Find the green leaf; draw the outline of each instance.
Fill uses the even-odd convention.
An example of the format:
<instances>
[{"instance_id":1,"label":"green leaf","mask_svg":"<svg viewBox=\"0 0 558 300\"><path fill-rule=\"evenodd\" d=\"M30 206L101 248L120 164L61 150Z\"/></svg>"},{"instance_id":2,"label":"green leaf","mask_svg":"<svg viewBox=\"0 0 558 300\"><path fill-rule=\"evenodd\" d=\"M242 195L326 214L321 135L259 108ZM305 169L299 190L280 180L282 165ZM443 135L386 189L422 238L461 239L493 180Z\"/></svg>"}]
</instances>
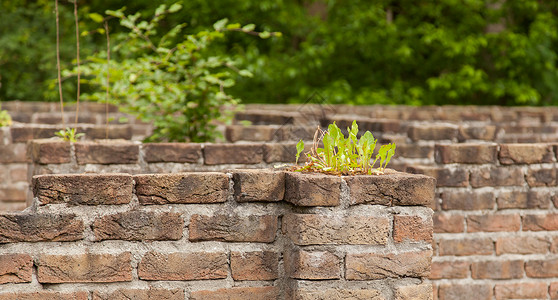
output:
<instances>
[{"instance_id":1,"label":"green leaf","mask_svg":"<svg viewBox=\"0 0 558 300\"><path fill-rule=\"evenodd\" d=\"M254 31L256 27L255 24L248 24L244 26L243 25L242 30L244 32L249 32Z\"/></svg>"},{"instance_id":2,"label":"green leaf","mask_svg":"<svg viewBox=\"0 0 558 300\"><path fill-rule=\"evenodd\" d=\"M259 37L263 39L267 39L267 38L271 37L271 33L267 31L265 31L260 33L259 32Z\"/></svg>"},{"instance_id":3,"label":"green leaf","mask_svg":"<svg viewBox=\"0 0 558 300\"><path fill-rule=\"evenodd\" d=\"M233 24L229 24L226 26L226 30L227 29L231 30L241 28L241 25L238 23L231 23Z\"/></svg>"},{"instance_id":4,"label":"green leaf","mask_svg":"<svg viewBox=\"0 0 558 300\"><path fill-rule=\"evenodd\" d=\"M178 11L182 9L182 5L178 3L175 3L171 5L168 10L169 10L169 12L173 13Z\"/></svg>"},{"instance_id":5,"label":"green leaf","mask_svg":"<svg viewBox=\"0 0 558 300\"><path fill-rule=\"evenodd\" d=\"M216 31L222 31L225 27L228 22L228 18L225 18L220 20L216 22L215 22L213 26Z\"/></svg>"},{"instance_id":6,"label":"green leaf","mask_svg":"<svg viewBox=\"0 0 558 300\"><path fill-rule=\"evenodd\" d=\"M240 70L239 72L239 76L240 75L244 77L247 77L252 78L254 76L253 73L247 70Z\"/></svg>"},{"instance_id":7,"label":"green leaf","mask_svg":"<svg viewBox=\"0 0 558 300\"><path fill-rule=\"evenodd\" d=\"M89 13L88 16L90 19L97 23L102 23L104 20L103 16L97 13Z\"/></svg>"},{"instance_id":8,"label":"green leaf","mask_svg":"<svg viewBox=\"0 0 558 300\"><path fill-rule=\"evenodd\" d=\"M298 161L300 154L304 149L304 143L301 138L301 140L297 143L296 147L297 151L295 164L298 164Z\"/></svg>"}]
</instances>

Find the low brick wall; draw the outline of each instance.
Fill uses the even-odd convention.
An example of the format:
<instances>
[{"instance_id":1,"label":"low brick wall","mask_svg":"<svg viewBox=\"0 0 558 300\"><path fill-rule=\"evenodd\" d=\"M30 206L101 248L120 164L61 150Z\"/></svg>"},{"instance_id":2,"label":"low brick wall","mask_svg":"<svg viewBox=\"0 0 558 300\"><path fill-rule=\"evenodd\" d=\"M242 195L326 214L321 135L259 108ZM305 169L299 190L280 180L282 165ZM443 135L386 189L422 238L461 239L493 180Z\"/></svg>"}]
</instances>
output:
<instances>
[{"instance_id":1,"label":"low brick wall","mask_svg":"<svg viewBox=\"0 0 558 300\"><path fill-rule=\"evenodd\" d=\"M34 204L22 213L0 213L0 299L331 299L432 299L432 285L425 282L430 270L432 251L432 211L429 207L434 197L435 179L426 176L397 173L381 176L343 177L260 170L237 170L226 173L221 172L131 175L123 174L45 175L33 177Z\"/></svg>"}]
</instances>

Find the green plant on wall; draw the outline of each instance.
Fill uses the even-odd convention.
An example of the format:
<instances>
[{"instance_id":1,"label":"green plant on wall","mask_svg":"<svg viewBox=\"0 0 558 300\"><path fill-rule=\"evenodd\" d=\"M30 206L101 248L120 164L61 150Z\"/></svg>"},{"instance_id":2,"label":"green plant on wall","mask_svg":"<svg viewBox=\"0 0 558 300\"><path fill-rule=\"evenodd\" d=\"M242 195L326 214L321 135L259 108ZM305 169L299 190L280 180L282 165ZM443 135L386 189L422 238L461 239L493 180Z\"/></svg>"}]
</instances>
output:
<instances>
[{"instance_id":1,"label":"green plant on wall","mask_svg":"<svg viewBox=\"0 0 558 300\"><path fill-rule=\"evenodd\" d=\"M339 127L334 123L329 125L327 131L322 131L319 127L315 134L312 149L306 154L307 160L305 165L299 168L295 168L296 171L314 171L333 174L342 174L346 175L355 174L382 174L395 153L396 145L393 143L381 146L373 161L371 161L376 145L377 141L368 130L359 138L357 137L358 133L358 125L354 120L352 126L347 128L348 136L346 138ZM297 164L300 155L304 148L304 144L301 139L296 146L297 150L296 159ZM323 148L318 147L321 141ZM375 168L376 163L380 164Z\"/></svg>"},{"instance_id":2,"label":"green plant on wall","mask_svg":"<svg viewBox=\"0 0 558 300\"><path fill-rule=\"evenodd\" d=\"M10 115L6 110L2 110L0 104L0 127L9 126L12 124L12 120Z\"/></svg>"},{"instance_id":3,"label":"green plant on wall","mask_svg":"<svg viewBox=\"0 0 558 300\"><path fill-rule=\"evenodd\" d=\"M213 140L220 135L216 128L219 122L226 122L232 118L233 109L240 101L227 93L227 89L233 86L237 75L248 77L253 76L249 71L237 68L234 61L229 57L212 52L212 44L223 38L226 31L238 31L258 35L262 38L280 35L278 33L262 32L254 32L254 25L229 24L227 18L214 23L214 30L201 31L195 34L180 35L186 24L179 24L161 36L157 35L159 25L167 15L181 9L181 4L159 6L150 20L141 19L141 14L125 15L123 9L106 12L109 17L119 20L120 25L128 29L128 33L117 35L110 41L116 45L110 51L112 59L108 60L107 53L99 53L87 58L87 62L82 65L83 82L97 88L97 92L84 95L86 99L102 101L108 98L103 91L110 87L110 101L119 106L122 111L133 114L145 121L152 122L154 126L153 134L145 141L176 141L203 142ZM100 23L108 20L97 14L90 14L91 19ZM107 81L107 68L110 76Z\"/></svg>"}]
</instances>

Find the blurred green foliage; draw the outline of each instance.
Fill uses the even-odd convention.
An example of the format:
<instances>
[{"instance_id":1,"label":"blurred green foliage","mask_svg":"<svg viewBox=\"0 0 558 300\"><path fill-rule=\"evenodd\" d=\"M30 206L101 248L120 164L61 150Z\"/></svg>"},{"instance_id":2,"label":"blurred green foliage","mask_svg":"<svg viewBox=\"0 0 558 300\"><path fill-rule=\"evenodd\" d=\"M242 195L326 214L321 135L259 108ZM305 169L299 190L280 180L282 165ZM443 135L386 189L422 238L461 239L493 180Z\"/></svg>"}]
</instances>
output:
<instances>
[{"instance_id":1,"label":"blurred green foliage","mask_svg":"<svg viewBox=\"0 0 558 300\"><path fill-rule=\"evenodd\" d=\"M317 91L331 103L371 104L375 103L426 104L535 105L558 105L558 1L518 0L343 0L243 0L190 0L181 2L184 9L160 24L168 30L177 24L188 23L184 33L193 33L210 28L216 21L226 17L241 24L254 23L257 31L280 31L284 36L263 41L233 34L217 44L213 51L227 54L254 74L253 78L237 78L237 84L229 90L230 94L247 102L301 102ZM46 83L55 78L54 39L54 19L51 1L6 0L0 4L0 73L1 79L0 100L15 99L37 100L54 99L45 89ZM103 14L106 9L117 9L123 4L120 0L80 2L83 28L93 28L83 17L92 12ZM62 27L67 31L62 38L63 52L62 59L71 64L73 57L71 3L67 3ZM139 11L149 15L161 3L171 4L176 1L155 1L137 0L126 3L128 12ZM92 36L81 41L84 55L104 47L102 36Z\"/></svg>"}]
</instances>

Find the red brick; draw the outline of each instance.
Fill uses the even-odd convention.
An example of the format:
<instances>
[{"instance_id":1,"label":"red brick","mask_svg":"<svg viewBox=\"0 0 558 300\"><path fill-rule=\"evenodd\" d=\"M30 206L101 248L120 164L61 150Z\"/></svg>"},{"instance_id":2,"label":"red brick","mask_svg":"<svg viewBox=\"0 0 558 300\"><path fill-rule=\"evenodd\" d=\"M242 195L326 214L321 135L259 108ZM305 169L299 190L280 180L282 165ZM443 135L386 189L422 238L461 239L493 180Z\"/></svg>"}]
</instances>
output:
<instances>
[{"instance_id":1,"label":"red brick","mask_svg":"<svg viewBox=\"0 0 558 300\"><path fill-rule=\"evenodd\" d=\"M458 140L461 142L465 142L473 140L477 140L494 141L496 133L496 126L486 125L480 126L460 126L458 134Z\"/></svg>"},{"instance_id":2,"label":"red brick","mask_svg":"<svg viewBox=\"0 0 558 300\"><path fill-rule=\"evenodd\" d=\"M447 124L422 124L420 125L411 125L409 128L407 133L410 138L415 142L422 140L453 140L457 138L458 131L458 127L454 125Z\"/></svg>"},{"instance_id":3,"label":"red brick","mask_svg":"<svg viewBox=\"0 0 558 300\"><path fill-rule=\"evenodd\" d=\"M545 278L558 277L558 258L548 259L535 260L527 261L525 264L525 271L527 276L533 278Z\"/></svg>"},{"instance_id":4,"label":"red brick","mask_svg":"<svg viewBox=\"0 0 558 300\"><path fill-rule=\"evenodd\" d=\"M558 213L549 213L547 214L531 214L523 216L523 231L551 231L558 230Z\"/></svg>"},{"instance_id":5,"label":"red brick","mask_svg":"<svg viewBox=\"0 0 558 300\"><path fill-rule=\"evenodd\" d=\"M4 188L0 188L0 201L15 202L23 202L26 200L27 196L27 187L6 187Z\"/></svg>"},{"instance_id":6,"label":"red brick","mask_svg":"<svg viewBox=\"0 0 558 300\"><path fill-rule=\"evenodd\" d=\"M152 288L148 289L120 289L113 292L108 292L94 291L92 295L92 300L129 300L133 299L142 300L184 300L184 290L180 289L159 289Z\"/></svg>"},{"instance_id":7,"label":"red brick","mask_svg":"<svg viewBox=\"0 0 558 300\"><path fill-rule=\"evenodd\" d=\"M27 176L28 170L27 165L24 165L20 166L12 166L9 173L9 177L10 177L12 182L27 182ZM2 180L3 182L3 180L0 176L0 180Z\"/></svg>"},{"instance_id":8,"label":"red brick","mask_svg":"<svg viewBox=\"0 0 558 300\"><path fill-rule=\"evenodd\" d=\"M103 144L95 142L81 142L75 143L75 148L77 163L81 165L86 164L137 164L139 157L139 145L131 142L121 142L115 141L113 142L104 142Z\"/></svg>"},{"instance_id":9,"label":"red brick","mask_svg":"<svg viewBox=\"0 0 558 300\"><path fill-rule=\"evenodd\" d=\"M521 209L544 208L549 208L551 196L549 192L545 191L534 191L532 190L528 192L508 191L501 191L497 199L498 209Z\"/></svg>"},{"instance_id":10,"label":"red brick","mask_svg":"<svg viewBox=\"0 0 558 300\"><path fill-rule=\"evenodd\" d=\"M433 160L434 154L434 146L430 145L403 144L397 144L397 157L413 158L417 158L428 159ZM427 175L429 174L424 174Z\"/></svg>"},{"instance_id":11,"label":"red brick","mask_svg":"<svg viewBox=\"0 0 558 300\"><path fill-rule=\"evenodd\" d=\"M161 212L161 213L137 211L128 211L120 213L108 215L101 218L96 219L92 225L92 229L96 240L124 240L131 241L154 240L177 240L182 238L184 222L179 213Z\"/></svg>"},{"instance_id":12,"label":"red brick","mask_svg":"<svg viewBox=\"0 0 558 300\"><path fill-rule=\"evenodd\" d=\"M481 255L492 255L494 250L494 244L491 239L487 238L467 238L465 239L444 239L440 240L438 245L439 249L439 256L453 255L458 256Z\"/></svg>"},{"instance_id":13,"label":"red brick","mask_svg":"<svg viewBox=\"0 0 558 300\"><path fill-rule=\"evenodd\" d=\"M113 282L132 281L131 252L125 252L120 254L94 254L90 253L75 255L41 255L38 260L37 278L40 283L67 283L90 282Z\"/></svg>"},{"instance_id":14,"label":"red brick","mask_svg":"<svg viewBox=\"0 0 558 300\"><path fill-rule=\"evenodd\" d=\"M501 164L524 164L547 163L554 161L554 153L551 145L539 144L501 144L500 146L499 159Z\"/></svg>"},{"instance_id":15,"label":"red brick","mask_svg":"<svg viewBox=\"0 0 558 300\"><path fill-rule=\"evenodd\" d=\"M44 205L48 204L67 203L73 205L113 205L130 203L132 198L133 186L132 176L127 174L69 174L67 175L39 175L33 177L33 192L35 197L38 197L39 204Z\"/></svg>"},{"instance_id":16,"label":"red brick","mask_svg":"<svg viewBox=\"0 0 558 300\"><path fill-rule=\"evenodd\" d=\"M348 176L344 178L350 188L351 204L368 204L399 205L430 206L434 200L436 181L434 178L428 176L416 174L410 174L393 171L384 175L358 176Z\"/></svg>"},{"instance_id":17,"label":"red brick","mask_svg":"<svg viewBox=\"0 0 558 300\"><path fill-rule=\"evenodd\" d=\"M136 183L136 194L140 203L144 205L155 204L196 203L216 203L225 202L229 193L229 179L227 175L223 173L211 172L203 173L187 173L135 175L133 178Z\"/></svg>"},{"instance_id":18,"label":"red brick","mask_svg":"<svg viewBox=\"0 0 558 300\"><path fill-rule=\"evenodd\" d=\"M351 216L345 217L337 216L333 217L326 215L300 214L288 214L283 217L283 233L294 243L298 245L343 244L386 245L391 229L390 222L387 217Z\"/></svg>"},{"instance_id":19,"label":"red brick","mask_svg":"<svg viewBox=\"0 0 558 300\"><path fill-rule=\"evenodd\" d=\"M293 299L300 300L315 300L338 299L365 300L385 300L385 299L380 291L372 288L360 289L342 289L324 288L317 290L311 290L307 288L303 289L298 288L294 293Z\"/></svg>"},{"instance_id":20,"label":"red brick","mask_svg":"<svg viewBox=\"0 0 558 300\"><path fill-rule=\"evenodd\" d=\"M31 282L32 278L32 274L33 262L32 258L27 254L5 254L0 256L0 284L11 283L20 283Z\"/></svg>"},{"instance_id":21,"label":"red brick","mask_svg":"<svg viewBox=\"0 0 558 300\"><path fill-rule=\"evenodd\" d=\"M54 242L65 241L77 241L83 238L84 225L82 221L77 219L75 215L71 214L43 214L13 213L0 214L0 243L27 242L33 242L50 241Z\"/></svg>"},{"instance_id":22,"label":"red brick","mask_svg":"<svg viewBox=\"0 0 558 300\"><path fill-rule=\"evenodd\" d=\"M433 216L433 229L435 233L459 233L464 232L464 217L461 215L455 215L448 213L439 212L435 212Z\"/></svg>"},{"instance_id":23,"label":"red brick","mask_svg":"<svg viewBox=\"0 0 558 300\"><path fill-rule=\"evenodd\" d=\"M247 141L255 141L253 142L262 141L272 141L274 133L279 129L268 125L253 125L249 126L237 125L228 125L225 129L225 136L228 142Z\"/></svg>"},{"instance_id":24,"label":"red brick","mask_svg":"<svg viewBox=\"0 0 558 300\"><path fill-rule=\"evenodd\" d=\"M433 290L432 284L428 283L421 283L423 284L409 285L399 286L395 288L395 300L407 300L411 299L422 300L432 300Z\"/></svg>"},{"instance_id":25,"label":"red brick","mask_svg":"<svg viewBox=\"0 0 558 300\"><path fill-rule=\"evenodd\" d=\"M277 288L273 286L269 286L265 287L236 287L225 289L221 289L213 291L195 291L191 293L190 300L225 300L223 299L232 300L244 300L248 299L253 300L266 300L277 299L279 295L279 292Z\"/></svg>"},{"instance_id":26,"label":"red brick","mask_svg":"<svg viewBox=\"0 0 558 300\"><path fill-rule=\"evenodd\" d=\"M442 203L441 205L443 210L490 210L494 208L495 200L495 195L491 192L469 191L453 191L449 192L442 192L441 195Z\"/></svg>"},{"instance_id":27,"label":"red brick","mask_svg":"<svg viewBox=\"0 0 558 300\"><path fill-rule=\"evenodd\" d=\"M470 185L476 188L478 187L493 186L523 186L524 182L525 182L524 177L522 170L518 168L514 168L491 166L473 170L471 172Z\"/></svg>"},{"instance_id":28,"label":"red brick","mask_svg":"<svg viewBox=\"0 0 558 300\"><path fill-rule=\"evenodd\" d=\"M558 253L558 237L553 237L551 240L550 251L553 253Z\"/></svg>"},{"instance_id":29,"label":"red brick","mask_svg":"<svg viewBox=\"0 0 558 300\"><path fill-rule=\"evenodd\" d=\"M426 277L429 275L432 256L432 250L430 250L415 252L407 252L396 254L383 254L371 253L347 254L346 259L346 273L345 278L348 280L368 280L381 279L393 277Z\"/></svg>"},{"instance_id":30,"label":"red brick","mask_svg":"<svg viewBox=\"0 0 558 300\"><path fill-rule=\"evenodd\" d=\"M496 215L490 214L492 215L469 215L467 218L467 232L488 232L511 231L519 231L521 226L521 219L519 215L515 214Z\"/></svg>"},{"instance_id":31,"label":"red brick","mask_svg":"<svg viewBox=\"0 0 558 300\"><path fill-rule=\"evenodd\" d=\"M505 299L546 299L548 294L548 287L546 283L540 282L530 282L528 283L512 283L496 284L494 289L495 293L496 300Z\"/></svg>"},{"instance_id":32,"label":"red brick","mask_svg":"<svg viewBox=\"0 0 558 300\"><path fill-rule=\"evenodd\" d=\"M431 271L429 279L433 280L440 279L454 279L467 278L469 274L470 263L466 261L459 261L454 260L450 261L432 261Z\"/></svg>"},{"instance_id":33,"label":"red brick","mask_svg":"<svg viewBox=\"0 0 558 300\"><path fill-rule=\"evenodd\" d=\"M471 277L475 279L518 279L523 277L524 273L523 267L524 263L522 260L505 260L503 261L476 261L472 262L471 269L472 273Z\"/></svg>"},{"instance_id":34,"label":"red brick","mask_svg":"<svg viewBox=\"0 0 558 300\"><path fill-rule=\"evenodd\" d=\"M465 187L469 185L469 171L462 169L449 169L436 167L426 166L413 166L409 167L408 166L406 171L411 173L418 174L422 174L436 178L437 182L437 187Z\"/></svg>"},{"instance_id":35,"label":"red brick","mask_svg":"<svg viewBox=\"0 0 558 300\"><path fill-rule=\"evenodd\" d=\"M273 202L283 200L285 192L285 173L266 170L233 170L234 194L236 201L240 202L251 201L268 201Z\"/></svg>"},{"instance_id":36,"label":"red brick","mask_svg":"<svg viewBox=\"0 0 558 300\"><path fill-rule=\"evenodd\" d=\"M424 218L417 216L395 215L394 218L394 224L393 237L396 243L399 243L408 240L417 242L422 241L430 243L432 242L433 227L432 218Z\"/></svg>"},{"instance_id":37,"label":"red brick","mask_svg":"<svg viewBox=\"0 0 558 300\"><path fill-rule=\"evenodd\" d=\"M549 289L550 297L552 300L558 299L558 282L551 282L550 285Z\"/></svg>"},{"instance_id":38,"label":"red brick","mask_svg":"<svg viewBox=\"0 0 558 300\"><path fill-rule=\"evenodd\" d=\"M478 300L491 300L493 295L492 288L491 284L458 284L452 283L450 284L442 284L439 286L438 297L439 300L469 300L473 299Z\"/></svg>"},{"instance_id":39,"label":"red brick","mask_svg":"<svg viewBox=\"0 0 558 300\"><path fill-rule=\"evenodd\" d=\"M435 145L435 156L436 162L444 164L456 163L467 164L485 164L489 163L491 164L495 162L497 157L497 145L479 144L452 144L448 145Z\"/></svg>"},{"instance_id":40,"label":"red brick","mask_svg":"<svg viewBox=\"0 0 558 300\"><path fill-rule=\"evenodd\" d=\"M0 293L0 300L87 300L89 293L85 291L71 292L63 292L43 291L38 292L22 292L4 293Z\"/></svg>"},{"instance_id":41,"label":"red brick","mask_svg":"<svg viewBox=\"0 0 558 300\"><path fill-rule=\"evenodd\" d=\"M263 144L263 155L265 163L285 162L294 163L296 159L296 142L285 142L283 143L267 143ZM302 153L299 159L299 163L307 161ZM303 151L304 154L307 151ZM305 146L308 147L308 145Z\"/></svg>"},{"instance_id":42,"label":"red brick","mask_svg":"<svg viewBox=\"0 0 558 300\"><path fill-rule=\"evenodd\" d=\"M290 278L299 279L312 280L340 279L341 267L341 259L330 252L326 251L312 251L296 250L287 252L285 256L285 266L286 272Z\"/></svg>"},{"instance_id":43,"label":"red brick","mask_svg":"<svg viewBox=\"0 0 558 300\"><path fill-rule=\"evenodd\" d=\"M85 134L85 138L89 140L108 139L114 140L115 139L131 140L133 136L133 133L137 126L138 125L129 125L108 125L108 138L107 135L107 126L102 126L96 125L92 127L87 127L83 128Z\"/></svg>"},{"instance_id":44,"label":"red brick","mask_svg":"<svg viewBox=\"0 0 558 300\"><path fill-rule=\"evenodd\" d=\"M143 257L138 266L138 275L141 280L195 280L222 279L227 277L228 269L227 257L226 253L196 252L198 253L168 253L148 252Z\"/></svg>"},{"instance_id":45,"label":"red brick","mask_svg":"<svg viewBox=\"0 0 558 300\"><path fill-rule=\"evenodd\" d=\"M263 162L263 149L262 144L205 144L203 149L204 161L206 165L235 164L257 164Z\"/></svg>"},{"instance_id":46,"label":"red brick","mask_svg":"<svg viewBox=\"0 0 558 300\"><path fill-rule=\"evenodd\" d=\"M169 162L182 163L197 163L202 157L202 153L201 144L191 143L146 143L142 145L145 152L145 161L149 163Z\"/></svg>"},{"instance_id":47,"label":"red brick","mask_svg":"<svg viewBox=\"0 0 558 300\"><path fill-rule=\"evenodd\" d=\"M550 245L550 241L546 237L526 236L520 237L501 237L496 240L496 255L509 254L543 254L547 253Z\"/></svg>"},{"instance_id":48,"label":"red brick","mask_svg":"<svg viewBox=\"0 0 558 300\"><path fill-rule=\"evenodd\" d=\"M231 242L257 242L270 243L275 240L278 223L277 216L267 215L260 216L252 215L246 217L238 215L223 215L205 216L196 214L191 217L189 228L189 237L190 241L207 241L211 240Z\"/></svg>"},{"instance_id":49,"label":"red brick","mask_svg":"<svg viewBox=\"0 0 558 300\"><path fill-rule=\"evenodd\" d=\"M45 164L54 164L71 163L71 143L64 141L54 141L50 139L45 139L43 140L34 140L29 142L28 149L29 155L31 159L34 163Z\"/></svg>"},{"instance_id":50,"label":"red brick","mask_svg":"<svg viewBox=\"0 0 558 300\"><path fill-rule=\"evenodd\" d=\"M28 162L26 151L27 151L26 144L20 143L15 144L0 145L0 163L24 163Z\"/></svg>"},{"instance_id":51,"label":"red brick","mask_svg":"<svg viewBox=\"0 0 558 300\"><path fill-rule=\"evenodd\" d=\"M340 191L342 179L338 176L310 173L288 172L285 175L285 200L297 206L336 206L340 204Z\"/></svg>"},{"instance_id":52,"label":"red brick","mask_svg":"<svg viewBox=\"0 0 558 300\"><path fill-rule=\"evenodd\" d=\"M231 252L230 258L231 270L232 276L234 280L274 280L278 278L278 269L279 257L278 253L270 251L255 251L251 252Z\"/></svg>"},{"instance_id":53,"label":"red brick","mask_svg":"<svg viewBox=\"0 0 558 300\"><path fill-rule=\"evenodd\" d=\"M556 177L556 169L552 168L553 169L529 169L527 173L526 178L527 182L530 187L551 186L556 186L557 182Z\"/></svg>"}]
</instances>

